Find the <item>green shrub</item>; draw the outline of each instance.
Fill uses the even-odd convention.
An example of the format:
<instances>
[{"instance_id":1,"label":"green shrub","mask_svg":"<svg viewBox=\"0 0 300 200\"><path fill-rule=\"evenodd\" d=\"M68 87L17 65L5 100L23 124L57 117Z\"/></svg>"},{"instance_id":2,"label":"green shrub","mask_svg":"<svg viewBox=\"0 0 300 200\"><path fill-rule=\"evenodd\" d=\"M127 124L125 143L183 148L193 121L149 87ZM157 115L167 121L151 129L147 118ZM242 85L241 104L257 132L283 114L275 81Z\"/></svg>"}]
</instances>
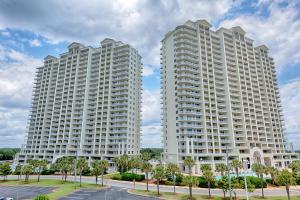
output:
<instances>
[{"instance_id":1,"label":"green shrub","mask_svg":"<svg viewBox=\"0 0 300 200\"><path fill-rule=\"evenodd\" d=\"M39 195L32 200L50 200L50 198L46 195Z\"/></svg>"},{"instance_id":2,"label":"green shrub","mask_svg":"<svg viewBox=\"0 0 300 200\"><path fill-rule=\"evenodd\" d=\"M261 186L262 182L260 178L252 176L247 176L247 178L246 176L247 180L249 180L251 184L252 184L256 187L254 188L261 188ZM267 183L265 179L263 181L263 187L265 188L267 187Z\"/></svg>"},{"instance_id":3,"label":"green shrub","mask_svg":"<svg viewBox=\"0 0 300 200\"><path fill-rule=\"evenodd\" d=\"M176 185L181 186L179 185L184 185L182 183L184 175L181 173L177 173L176 176L175 180L176 184ZM173 185L173 177L169 175L168 174L166 184L169 185Z\"/></svg>"},{"instance_id":4,"label":"green shrub","mask_svg":"<svg viewBox=\"0 0 300 200\"><path fill-rule=\"evenodd\" d=\"M135 179L137 181L141 181L145 179L145 175L135 174L126 172L126 173L121 174L121 180L128 181L133 181Z\"/></svg>"},{"instance_id":5,"label":"green shrub","mask_svg":"<svg viewBox=\"0 0 300 200\"><path fill-rule=\"evenodd\" d=\"M111 177L113 180L121 180L122 178L121 174L116 174Z\"/></svg>"},{"instance_id":6,"label":"green shrub","mask_svg":"<svg viewBox=\"0 0 300 200\"><path fill-rule=\"evenodd\" d=\"M51 175L55 173L55 170L53 169L44 169L41 173L41 175Z\"/></svg>"},{"instance_id":7,"label":"green shrub","mask_svg":"<svg viewBox=\"0 0 300 200\"><path fill-rule=\"evenodd\" d=\"M199 187L204 188L208 188L208 183L204 177L200 176L201 177L198 177L199 182L198 185ZM211 185L211 188L216 188L216 181L215 180L211 183L210 187Z\"/></svg>"}]
</instances>

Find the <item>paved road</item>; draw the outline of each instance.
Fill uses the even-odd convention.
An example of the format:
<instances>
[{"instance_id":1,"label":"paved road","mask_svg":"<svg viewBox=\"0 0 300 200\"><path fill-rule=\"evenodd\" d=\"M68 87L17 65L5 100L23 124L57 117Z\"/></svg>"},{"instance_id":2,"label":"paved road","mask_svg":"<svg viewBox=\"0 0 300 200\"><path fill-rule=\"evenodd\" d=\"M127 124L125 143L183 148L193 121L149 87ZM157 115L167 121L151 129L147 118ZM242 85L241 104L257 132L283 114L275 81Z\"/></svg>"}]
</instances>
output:
<instances>
[{"instance_id":1,"label":"paved road","mask_svg":"<svg viewBox=\"0 0 300 200\"><path fill-rule=\"evenodd\" d=\"M39 194L46 194L51 193L54 188L52 187L42 187L24 186L0 186L0 197L11 197L17 200L30 199L34 198L35 197Z\"/></svg>"},{"instance_id":2,"label":"paved road","mask_svg":"<svg viewBox=\"0 0 300 200\"><path fill-rule=\"evenodd\" d=\"M144 196L133 195L128 193L126 188L110 187L110 188L99 190L95 190L85 189L77 191L65 197L60 198L59 200L96 200L94 199L101 200L154 200L159 198L142 197Z\"/></svg>"},{"instance_id":3,"label":"paved road","mask_svg":"<svg viewBox=\"0 0 300 200\"><path fill-rule=\"evenodd\" d=\"M104 184L106 185L120 188L133 189L134 187L132 182L121 181L117 181L108 179L104 179ZM286 196L286 193L285 188L276 188L272 189L268 188L269 189L264 189L265 196ZM207 195L209 191L205 188L193 188L193 194ZM300 186L295 186L297 187L291 187L290 191L291 195L300 195ZM173 191L173 187L171 186L160 186L160 190L163 192L171 192ZM82 182L93 183L95 183L95 178L93 177L82 177ZM186 187L177 187L176 190L177 193L188 193L188 188ZM223 193L221 189L212 189L212 194L215 195L219 196L223 196ZM145 190L146 188L146 184L144 183L136 183L135 188L136 189L140 189ZM42 179L61 179L61 176L41 176ZM257 189L253 192L249 194L252 196L260 196L261 194L261 189ZM245 196L245 191L243 190L236 190L238 196ZM149 190L154 191L156 191L156 185L150 184L149 185ZM11 179L17 179L17 176L12 175L7 178ZM73 181L75 177L69 176L68 177L68 181ZM31 176L30 178L37 178L32 176ZM98 181L101 182L101 180ZM77 180L78 182L78 177Z\"/></svg>"}]
</instances>

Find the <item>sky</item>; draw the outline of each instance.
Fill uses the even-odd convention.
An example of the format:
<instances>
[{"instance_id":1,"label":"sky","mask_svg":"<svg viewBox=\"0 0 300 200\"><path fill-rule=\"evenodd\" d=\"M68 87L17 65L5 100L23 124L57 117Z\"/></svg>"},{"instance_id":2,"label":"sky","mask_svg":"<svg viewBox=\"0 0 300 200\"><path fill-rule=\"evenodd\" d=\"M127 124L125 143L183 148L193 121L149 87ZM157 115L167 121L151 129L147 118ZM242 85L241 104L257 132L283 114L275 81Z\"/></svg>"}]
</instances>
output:
<instances>
[{"instance_id":1,"label":"sky","mask_svg":"<svg viewBox=\"0 0 300 200\"><path fill-rule=\"evenodd\" d=\"M243 0L239 1L227 0L129 0L117 0L109 1L91 0L87 1L75 0L62 1L58 0L47 1L33 0L0 0L0 147L19 147L24 143L26 135L35 69L42 64L43 58L49 55L57 56L67 50L67 46L72 42L78 42L96 47L100 46L100 41L108 37L128 43L138 50L143 59L143 94L142 117L142 147L162 147L161 141L162 133L160 125L160 51L161 41L167 32L189 20L205 19L213 25L212 30L224 27L240 26L246 31L246 35L255 40L254 45L266 44L269 48L269 53L275 60L285 120L285 131L289 142L293 142L295 149L300 149L300 10L300 1Z\"/></svg>"}]
</instances>

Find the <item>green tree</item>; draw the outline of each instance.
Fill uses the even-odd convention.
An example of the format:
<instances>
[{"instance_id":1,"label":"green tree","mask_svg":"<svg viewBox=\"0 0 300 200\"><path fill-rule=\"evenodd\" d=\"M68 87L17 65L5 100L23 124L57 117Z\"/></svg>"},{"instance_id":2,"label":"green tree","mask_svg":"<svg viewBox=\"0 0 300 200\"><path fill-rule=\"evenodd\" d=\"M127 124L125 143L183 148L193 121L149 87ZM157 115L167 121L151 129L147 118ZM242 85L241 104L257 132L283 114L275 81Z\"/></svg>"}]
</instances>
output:
<instances>
[{"instance_id":1,"label":"green tree","mask_svg":"<svg viewBox=\"0 0 300 200\"><path fill-rule=\"evenodd\" d=\"M189 186L189 199L191 200L192 198L192 188L193 186L197 186L198 182L198 178L190 175L186 176L183 178L183 184Z\"/></svg>"},{"instance_id":2,"label":"green tree","mask_svg":"<svg viewBox=\"0 0 300 200\"><path fill-rule=\"evenodd\" d=\"M80 157L77 162L76 165L77 163L76 167L78 171L80 178L80 188L82 185L82 173L84 169L88 168L88 165L86 161L85 157Z\"/></svg>"},{"instance_id":3,"label":"green tree","mask_svg":"<svg viewBox=\"0 0 300 200\"><path fill-rule=\"evenodd\" d=\"M45 160L28 160L28 163L33 166L33 171L37 172L38 174L38 183L40 180L40 175L43 170L47 167L48 162Z\"/></svg>"},{"instance_id":4,"label":"green tree","mask_svg":"<svg viewBox=\"0 0 300 200\"><path fill-rule=\"evenodd\" d=\"M179 171L180 172L178 165L173 163L168 163L166 169L166 174L170 175L171 177L172 175L173 185L173 189L174 193L176 193L175 189L176 185L176 175Z\"/></svg>"},{"instance_id":5,"label":"green tree","mask_svg":"<svg viewBox=\"0 0 300 200\"><path fill-rule=\"evenodd\" d=\"M239 169L243 168L242 167L242 162L237 159L234 159L231 164L231 165L234 169L236 173L237 177L238 179L239 177Z\"/></svg>"},{"instance_id":6,"label":"green tree","mask_svg":"<svg viewBox=\"0 0 300 200\"><path fill-rule=\"evenodd\" d=\"M266 168L263 164L255 163L252 166L252 171L256 173L257 177L260 177L261 181L261 188L262 194L262 198L264 198L264 180L263 176L266 172Z\"/></svg>"},{"instance_id":7,"label":"green tree","mask_svg":"<svg viewBox=\"0 0 300 200\"><path fill-rule=\"evenodd\" d=\"M73 169L73 162L74 158L70 157L65 157L67 156L60 158L59 158L56 163L56 167L62 174L62 178L66 183L68 173Z\"/></svg>"},{"instance_id":8,"label":"green tree","mask_svg":"<svg viewBox=\"0 0 300 200\"><path fill-rule=\"evenodd\" d=\"M216 171L221 173L222 178L227 170L227 168L225 164L223 163L219 163L217 164L216 165Z\"/></svg>"},{"instance_id":9,"label":"green tree","mask_svg":"<svg viewBox=\"0 0 300 200\"><path fill-rule=\"evenodd\" d=\"M11 174L12 172L12 170L9 163L7 162L3 162L5 163L1 163L0 166L0 176L3 176L4 181L7 180L7 176Z\"/></svg>"},{"instance_id":10,"label":"green tree","mask_svg":"<svg viewBox=\"0 0 300 200\"><path fill-rule=\"evenodd\" d=\"M109 164L107 160L101 160L99 163L99 167L101 175L101 182L102 180L101 184L103 187L104 183L104 173L108 170L109 166Z\"/></svg>"},{"instance_id":11,"label":"green tree","mask_svg":"<svg viewBox=\"0 0 300 200\"><path fill-rule=\"evenodd\" d=\"M28 182L29 178L29 177L33 172L33 166L29 164L27 164L23 166L22 169L22 174L26 175L25 176L25 182Z\"/></svg>"},{"instance_id":12,"label":"green tree","mask_svg":"<svg viewBox=\"0 0 300 200\"><path fill-rule=\"evenodd\" d=\"M128 171L129 167L130 167L129 158L127 154L124 154L124 155L117 157L114 158L113 161L115 164L117 168L120 173L124 173L124 172Z\"/></svg>"},{"instance_id":13,"label":"green tree","mask_svg":"<svg viewBox=\"0 0 300 200\"><path fill-rule=\"evenodd\" d=\"M288 167L291 168L294 173L298 174L300 171L300 160L296 160L296 161L291 162Z\"/></svg>"},{"instance_id":14,"label":"green tree","mask_svg":"<svg viewBox=\"0 0 300 200\"><path fill-rule=\"evenodd\" d=\"M143 162L141 167L143 172L145 173L146 177L146 188L148 192L149 190L148 184L149 182L149 174L152 170L152 165L148 162Z\"/></svg>"},{"instance_id":15,"label":"green tree","mask_svg":"<svg viewBox=\"0 0 300 200\"><path fill-rule=\"evenodd\" d=\"M15 175L18 175L18 180L20 180L21 172L22 166L19 164L18 164L15 169L14 172Z\"/></svg>"},{"instance_id":16,"label":"green tree","mask_svg":"<svg viewBox=\"0 0 300 200\"><path fill-rule=\"evenodd\" d=\"M138 168L140 168L141 163L140 158L139 156L135 156L133 157L129 160L129 164L132 169L132 173L134 174L133 179L134 189L135 187L135 177L137 176L135 176L137 173Z\"/></svg>"},{"instance_id":17,"label":"green tree","mask_svg":"<svg viewBox=\"0 0 300 200\"><path fill-rule=\"evenodd\" d=\"M267 168L266 166L266 170L267 174L270 174L272 181L273 186L275 183L275 177L279 171L278 169L272 166L268 166Z\"/></svg>"},{"instance_id":18,"label":"green tree","mask_svg":"<svg viewBox=\"0 0 300 200\"><path fill-rule=\"evenodd\" d=\"M143 163L144 162L149 162L147 161L151 160L151 154L148 152L144 152L139 155L141 156L139 156Z\"/></svg>"},{"instance_id":19,"label":"green tree","mask_svg":"<svg viewBox=\"0 0 300 200\"><path fill-rule=\"evenodd\" d=\"M165 177L165 170L164 166L159 164L160 165L158 165L153 169L152 174L154 179L156 179L157 189L157 195L160 195L159 188L160 181L164 179Z\"/></svg>"},{"instance_id":20,"label":"green tree","mask_svg":"<svg viewBox=\"0 0 300 200\"><path fill-rule=\"evenodd\" d=\"M226 194L229 190L229 182L227 177L223 176L222 177L217 183L217 186L222 189L223 193L223 198L226 199Z\"/></svg>"},{"instance_id":21,"label":"green tree","mask_svg":"<svg viewBox=\"0 0 300 200\"><path fill-rule=\"evenodd\" d=\"M286 187L287 197L288 195L288 200L290 200L290 186L296 184L296 182L295 178L292 173L285 169L283 170L276 175L275 180L277 184L281 185Z\"/></svg>"},{"instance_id":22,"label":"green tree","mask_svg":"<svg viewBox=\"0 0 300 200\"><path fill-rule=\"evenodd\" d=\"M189 156L185 158L184 161L184 167L185 165L188 169L189 173L190 181L187 182L191 184L188 184L189 188L189 195L191 199L192 197L192 190L193 184L192 186L193 181L191 177L193 176L191 176L192 172L192 168L195 164L195 162L192 158L192 157Z\"/></svg>"},{"instance_id":23,"label":"green tree","mask_svg":"<svg viewBox=\"0 0 300 200\"><path fill-rule=\"evenodd\" d=\"M95 177L95 181L97 185L98 183L98 176L101 174L99 166L100 160L96 160L92 162L92 173Z\"/></svg>"},{"instance_id":24,"label":"green tree","mask_svg":"<svg viewBox=\"0 0 300 200\"><path fill-rule=\"evenodd\" d=\"M214 175L212 171L211 165L209 164L202 164L201 167L201 169L203 176L206 180L208 184L209 196L210 199L211 197L211 184L214 180Z\"/></svg>"}]
</instances>

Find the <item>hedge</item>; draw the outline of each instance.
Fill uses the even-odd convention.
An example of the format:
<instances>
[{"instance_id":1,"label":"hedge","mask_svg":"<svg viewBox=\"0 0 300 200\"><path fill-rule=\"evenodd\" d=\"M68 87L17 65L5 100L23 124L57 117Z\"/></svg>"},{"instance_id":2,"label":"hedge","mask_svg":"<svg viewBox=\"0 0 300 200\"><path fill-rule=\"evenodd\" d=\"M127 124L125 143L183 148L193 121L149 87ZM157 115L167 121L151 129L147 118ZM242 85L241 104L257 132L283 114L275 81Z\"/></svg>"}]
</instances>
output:
<instances>
[{"instance_id":1,"label":"hedge","mask_svg":"<svg viewBox=\"0 0 300 200\"><path fill-rule=\"evenodd\" d=\"M113 176L112 177L113 180L118 180L129 181L133 181L135 179L137 181L143 181L145 179L145 175L143 175L131 173L125 172L127 173L117 174Z\"/></svg>"}]
</instances>

